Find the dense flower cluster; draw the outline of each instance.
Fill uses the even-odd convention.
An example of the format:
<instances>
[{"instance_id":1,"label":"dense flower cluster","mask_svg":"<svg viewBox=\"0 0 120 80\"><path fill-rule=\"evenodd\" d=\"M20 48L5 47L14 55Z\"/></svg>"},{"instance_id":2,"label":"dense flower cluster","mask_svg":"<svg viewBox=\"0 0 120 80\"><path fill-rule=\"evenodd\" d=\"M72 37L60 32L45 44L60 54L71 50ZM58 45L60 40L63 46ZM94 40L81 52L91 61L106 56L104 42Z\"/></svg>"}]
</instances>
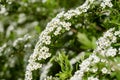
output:
<instances>
[{"instance_id":1,"label":"dense flower cluster","mask_svg":"<svg viewBox=\"0 0 120 80\"><path fill-rule=\"evenodd\" d=\"M8 15L7 9L5 5L3 4L1 4L2 2L1 0L0 2L0 15ZM3 1L7 3L7 4L11 4L12 2L8 0Z\"/></svg>"},{"instance_id":2,"label":"dense flower cluster","mask_svg":"<svg viewBox=\"0 0 120 80\"><path fill-rule=\"evenodd\" d=\"M82 62L79 66L80 66L80 71L79 69L76 73L75 71L75 75L70 79L73 80L83 80L83 78L85 75L85 73L90 72L92 71L90 70L94 70L91 72L96 73L94 72L98 71L98 68L95 67L95 63L96 64L101 62L102 63L108 64L107 56L108 57L114 57L119 54L118 53L119 51L115 48L114 48L111 46L112 44L117 42L117 38L120 34L119 33L120 31L116 31L114 30L116 29L112 28L110 29L106 32L104 33L103 37L100 37L96 43L97 43L97 48L92 52L94 53L89 56L91 57L89 57L83 61ZM111 71L115 70L115 67L113 67L109 70L106 66L102 68L101 71L103 74L110 74L111 72ZM94 78L95 79L91 79L91 76L90 79L88 76L88 80L99 80L99 79ZM101 58L97 55L100 55L104 57L105 58ZM112 64L110 61L109 63ZM118 34L115 33L117 32ZM98 75L97 77L99 77ZM93 78L93 76L92 77Z\"/></svg>"},{"instance_id":3,"label":"dense flower cluster","mask_svg":"<svg viewBox=\"0 0 120 80\"><path fill-rule=\"evenodd\" d=\"M105 6L112 7L113 5L111 2L111 0L103 0L100 6L103 8L107 7Z\"/></svg>"},{"instance_id":4,"label":"dense flower cluster","mask_svg":"<svg viewBox=\"0 0 120 80\"><path fill-rule=\"evenodd\" d=\"M36 60L46 59L47 58L51 56L51 54L49 52L49 48L46 46L49 45L51 42L51 38L50 33L52 33L56 36L62 33L59 32L62 30L66 30L66 31L70 30L71 23L69 22L61 21L60 18L62 18L66 20L69 20L71 17L79 15L84 12L86 12L89 7L90 9L90 6L93 2L93 0L86 0L86 1L83 5L79 7L74 10L70 10L66 13L62 12L59 14L53 19L52 20L52 21L48 23L46 28L41 34L39 38L39 40L35 47L34 52L30 57L28 66L27 67L25 76L25 80L31 80L32 78L32 71L42 67L42 64L36 62Z\"/></svg>"},{"instance_id":5,"label":"dense flower cluster","mask_svg":"<svg viewBox=\"0 0 120 80\"><path fill-rule=\"evenodd\" d=\"M46 77L47 79L47 75L49 71L53 64L49 62L45 65L44 66L43 68L42 66L42 71L44 72L41 73L40 80L44 80Z\"/></svg>"},{"instance_id":6,"label":"dense flower cluster","mask_svg":"<svg viewBox=\"0 0 120 80\"><path fill-rule=\"evenodd\" d=\"M13 43L13 47L16 47L17 48L20 42L21 43L22 43L29 40L30 38L31 40L31 36L30 35L26 35L22 38L19 38L14 41Z\"/></svg>"},{"instance_id":7,"label":"dense flower cluster","mask_svg":"<svg viewBox=\"0 0 120 80\"><path fill-rule=\"evenodd\" d=\"M0 5L0 14L2 14L6 13L6 9L4 5Z\"/></svg>"},{"instance_id":8,"label":"dense flower cluster","mask_svg":"<svg viewBox=\"0 0 120 80\"><path fill-rule=\"evenodd\" d=\"M0 53L4 51L7 46L7 44L4 44L4 45L0 47ZM0 55L2 55L1 53Z\"/></svg>"},{"instance_id":9,"label":"dense flower cluster","mask_svg":"<svg viewBox=\"0 0 120 80\"><path fill-rule=\"evenodd\" d=\"M32 55L30 56L28 65L27 66L25 76L25 80L31 80L32 78L32 71L38 69L42 67L42 64L37 62L38 61L44 59L46 59L51 56L51 53L50 53L48 45L52 44L51 43L52 36L57 36L61 34L62 34L63 29L65 31L66 31L70 30L71 22L67 22L67 20L70 20L73 16L77 16L85 12L87 12L87 11L94 2L94 0L86 0L86 1L83 5L79 7L74 10L69 10L69 11L65 13L64 11L60 13L54 18L53 18L51 22L48 23L44 31L40 34L39 39L39 40L36 45L34 51ZM104 51L100 49L104 49L104 48L109 46L116 41L116 36L113 36L111 32L114 30L112 29L109 30L109 31L105 33L104 37L101 37L97 42L98 47L96 48L91 56L85 60L84 60L80 66L80 70L76 72L74 76L70 79L73 80L82 80L83 75L84 77L84 72L89 71L89 64L90 66L92 61L92 64L98 63L100 60L100 58L94 54L98 52L101 53L100 51ZM107 56L116 56L115 51L118 51L112 47L107 50ZM109 0L110 1L105 1L101 2L101 7L104 8L107 6L110 7L112 7L111 1ZM98 80L98 78L90 77L87 79L92 80ZM97 70L97 68L93 69L93 72L96 72ZM114 53L110 54L108 53L112 51L112 52Z\"/></svg>"},{"instance_id":10,"label":"dense flower cluster","mask_svg":"<svg viewBox=\"0 0 120 80\"><path fill-rule=\"evenodd\" d=\"M31 36L27 34L28 35L24 35L24 37L20 38L19 38L14 41L13 42L11 46L12 47L17 48L15 49L19 49L21 43L24 43L31 39ZM4 44L4 45L0 47L0 54L3 55L1 54L7 51L5 51L9 44L5 43L7 44ZM29 44L24 44L24 48L27 47L28 47L28 45ZM10 54L12 51L9 51ZM30 44L29 47L30 46L31 46Z\"/></svg>"},{"instance_id":11,"label":"dense flower cluster","mask_svg":"<svg viewBox=\"0 0 120 80\"><path fill-rule=\"evenodd\" d=\"M6 42L8 43L2 44L4 45L0 47L0 56L2 65L1 68L2 70L2 66L5 66L6 70L3 72L4 71L0 71L0 75L1 73L0 77L5 75L6 74L10 74L8 73L12 74L8 71L9 68L13 69L12 68L16 67L16 63L17 65L19 58L21 62L23 57L22 58L21 54L25 55L26 52L26 54L29 53L30 50L27 49L31 49L32 46L30 42L31 36L27 34L28 35L24 35L24 37L18 38L12 42L13 41ZM26 55L24 61L28 62L27 61L26 58L27 60L27 56ZM23 65L19 65L22 66L19 68L23 67ZM18 55L18 57L15 56ZM5 59L2 58L3 56L4 58ZM20 70L22 71L21 68Z\"/></svg>"},{"instance_id":12,"label":"dense flower cluster","mask_svg":"<svg viewBox=\"0 0 120 80\"><path fill-rule=\"evenodd\" d=\"M100 80L97 78L95 78L92 76L87 78L89 79L87 80Z\"/></svg>"}]
</instances>

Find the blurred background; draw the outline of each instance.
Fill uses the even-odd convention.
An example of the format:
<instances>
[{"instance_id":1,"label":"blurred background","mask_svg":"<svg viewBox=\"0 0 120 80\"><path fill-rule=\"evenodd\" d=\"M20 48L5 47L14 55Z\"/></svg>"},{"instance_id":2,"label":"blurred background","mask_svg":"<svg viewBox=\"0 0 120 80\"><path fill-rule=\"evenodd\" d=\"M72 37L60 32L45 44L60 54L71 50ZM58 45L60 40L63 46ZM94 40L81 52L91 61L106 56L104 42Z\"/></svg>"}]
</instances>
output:
<instances>
[{"instance_id":1,"label":"blurred background","mask_svg":"<svg viewBox=\"0 0 120 80\"><path fill-rule=\"evenodd\" d=\"M80 5L85 1L83 0L0 0L0 80L24 80L25 71L28 61L27 61L30 55L31 54L32 54L34 47L37 41L38 41L39 35L49 21L58 13L64 10L66 11L69 9L74 8Z\"/></svg>"}]
</instances>

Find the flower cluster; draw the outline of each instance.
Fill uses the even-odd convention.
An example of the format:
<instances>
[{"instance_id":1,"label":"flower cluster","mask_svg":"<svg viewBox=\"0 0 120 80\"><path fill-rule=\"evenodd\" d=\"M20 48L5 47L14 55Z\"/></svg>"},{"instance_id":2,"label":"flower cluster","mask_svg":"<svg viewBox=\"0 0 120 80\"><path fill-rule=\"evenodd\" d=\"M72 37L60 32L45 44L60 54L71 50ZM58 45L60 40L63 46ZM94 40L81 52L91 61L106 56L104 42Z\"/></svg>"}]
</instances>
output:
<instances>
[{"instance_id":1,"label":"flower cluster","mask_svg":"<svg viewBox=\"0 0 120 80\"><path fill-rule=\"evenodd\" d=\"M24 46L23 45L24 48L27 47L29 46L27 45L32 46L29 44L25 44L24 43L31 39L31 36L27 34L28 35L24 35L24 37L16 39L17 40L13 41L12 45L7 44L9 43L4 44L1 48L0 46L0 54L6 52L6 48L13 47L17 49L19 49L21 44L23 44L24 44ZM12 51L9 51L10 54Z\"/></svg>"},{"instance_id":2,"label":"flower cluster","mask_svg":"<svg viewBox=\"0 0 120 80\"><path fill-rule=\"evenodd\" d=\"M30 35L25 35L23 38L19 38L14 41L13 43L13 47L18 48L19 44L29 40L30 38L31 40L31 36Z\"/></svg>"},{"instance_id":3,"label":"flower cluster","mask_svg":"<svg viewBox=\"0 0 120 80\"><path fill-rule=\"evenodd\" d=\"M44 66L42 69L43 72L41 73L40 80L42 80L46 78L48 73L50 69L53 64L49 62L45 65Z\"/></svg>"},{"instance_id":4,"label":"flower cluster","mask_svg":"<svg viewBox=\"0 0 120 80\"><path fill-rule=\"evenodd\" d=\"M9 41L3 44L0 48L0 57L2 60L0 62L1 65L2 63L1 68L2 69L4 65L6 69L6 70L0 72L1 75L0 76L3 80L2 76L7 75L5 74L9 74L10 77L11 75L11 73L9 69L11 69L15 68L17 63L19 63L19 59L22 63L23 57L25 62L26 61L27 63L27 54L32 51L30 49L32 48L32 44L30 42L31 36L29 35L24 35L24 37L18 38L16 40L12 41L9 40ZM22 67L26 64L22 65L24 64L20 65L20 69L22 72L21 67ZM21 54L26 56L22 57L24 56L21 56ZM19 71L18 69L17 71Z\"/></svg>"},{"instance_id":5,"label":"flower cluster","mask_svg":"<svg viewBox=\"0 0 120 80\"><path fill-rule=\"evenodd\" d=\"M2 1L0 1L0 15L8 15L7 9L5 4L2 4ZM5 2L5 3L9 4L13 3L11 1L7 0L3 2Z\"/></svg>"},{"instance_id":6,"label":"flower cluster","mask_svg":"<svg viewBox=\"0 0 120 80\"><path fill-rule=\"evenodd\" d=\"M37 69L40 68L41 68L42 64L36 62L36 60L46 59L47 58L51 56L51 54L49 52L49 48L46 46L50 45L51 41L51 37L52 39L51 35L52 33L55 37L56 36L62 33L61 31L63 30L67 31L70 30L71 23L69 22L64 21L62 20L67 20L71 19L71 17L80 15L82 13L87 11L87 9L89 9L91 4L93 3L93 0L86 0L86 1L83 5L79 7L74 10L70 10L67 12L66 13L62 12L57 15L53 20L52 18L52 21L47 24L46 28L41 34L39 38L39 40L36 45L33 53L30 57L28 66L27 67L25 76L25 80L31 80L32 78L32 71ZM35 67L37 66L33 64L39 64L39 66Z\"/></svg>"},{"instance_id":7,"label":"flower cluster","mask_svg":"<svg viewBox=\"0 0 120 80\"><path fill-rule=\"evenodd\" d=\"M113 5L111 2L111 0L103 0L100 6L103 8L107 7L105 6L112 7Z\"/></svg>"},{"instance_id":8,"label":"flower cluster","mask_svg":"<svg viewBox=\"0 0 120 80\"><path fill-rule=\"evenodd\" d=\"M4 45L0 47L0 57L2 54L1 53L4 51L7 46L7 44L4 44Z\"/></svg>"},{"instance_id":9,"label":"flower cluster","mask_svg":"<svg viewBox=\"0 0 120 80\"><path fill-rule=\"evenodd\" d=\"M46 59L51 56L50 49L49 51L49 46L51 43L52 38L61 34L65 31L69 31L70 30L71 22L67 22L74 16L77 16L82 14L83 13L87 12L87 11L90 7L95 1L93 0L86 0L86 2L82 5L79 7L78 7L74 10L69 10L69 11L65 13L64 11L60 13L54 18L53 18L51 22L48 23L44 31L42 31L39 37L39 40L36 45L33 53L30 57L28 61L29 61L28 65L27 66L25 76L25 80L31 80L32 78L32 71L38 69L42 67L42 64L37 62L38 61L44 59ZM98 46L94 51L92 55L90 55L90 57L83 61L81 65L80 66L80 70L76 72L74 76L70 79L73 80L82 80L83 75L84 77L84 72L86 72L90 70L89 67L91 64L95 64L99 62L100 62L100 58L96 55L96 53L100 53L102 54L104 50L102 49L105 49L106 51L106 47L107 48L107 52L104 53L108 53L104 55L106 56L110 56L114 57L116 54L117 50L112 47L109 47L111 44L115 42L116 42L116 36L111 33L115 30L113 29L108 30L106 33L105 33L103 37L100 38L97 42L97 46ZM105 6L112 7L112 4L110 0L108 1L102 1L101 4L103 8L107 7ZM89 80L94 79L92 80L97 80L99 79L95 77L89 77ZM97 70L97 68L93 68L92 71L92 72L96 72ZM119 32L114 33L118 36ZM112 51L112 54L109 53ZM104 7L103 5L104 3ZM108 50L108 46L109 48Z\"/></svg>"},{"instance_id":10,"label":"flower cluster","mask_svg":"<svg viewBox=\"0 0 120 80\"><path fill-rule=\"evenodd\" d=\"M95 78L92 76L87 78L89 79L87 80L100 80L97 78Z\"/></svg>"},{"instance_id":11,"label":"flower cluster","mask_svg":"<svg viewBox=\"0 0 120 80\"><path fill-rule=\"evenodd\" d=\"M1 5L0 6L0 14L4 14L6 11L6 10L5 6Z\"/></svg>"},{"instance_id":12,"label":"flower cluster","mask_svg":"<svg viewBox=\"0 0 120 80\"><path fill-rule=\"evenodd\" d=\"M116 36L113 34L114 28L113 28L109 30L102 36L104 37L100 37L96 43L98 46L95 51L96 52L101 53L99 54L109 56L109 51L111 54L111 51L115 52L113 51L117 51L116 50L110 47L107 52L107 55L105 51L104 53L104 48L106 51L106 47L107 49L111 44L116 42L117 38L117 36L116 38L117 34ZM114 54L115 53L113 53L113 54Z\"/></svg>"},{"instance_id":13,"label":"flower cluster","mask_svg":"<svg viewBox=\"0 0 120 80\"><path fill-rule=\"evenodd\" d=\"M97 43L97 47L96 48L93 52L88 58L83 61L82 62L79 66L80 66L80 71L79 69L76 73L75 71L75 75L69 80L82 80L85 78L83 77L87 75L84 74L88 72L97 73L95 72L99 71L97 66L96 65L96 64L103 63L104 65L103 69L102 67L101 69L101 73L106 74L111 74L111 71L114 71L116 69L115 66L110 66L112 65L112 61L110 61L110 59L108 64L108 59L106 58L110 57L114 58L116 55L120 55L117 53L119 52L117 48L113 48L111 45L117 42L117 38L119 38L118 36L120 35L119 32L120 31L115 31L115 28L112 28L110 29L106 32L104 33L103 37L100 37L96 43ZM92 77L91 79L91 77L87 80L99 80L98 78L94 78ZM112 68L111 69L107 69L108 65ZM94 77L99 77L99 74L96 76ZM102 57L99 56L101 55ZM117 33L119 34L116 34Z\"/></svg>"}]
</instances>

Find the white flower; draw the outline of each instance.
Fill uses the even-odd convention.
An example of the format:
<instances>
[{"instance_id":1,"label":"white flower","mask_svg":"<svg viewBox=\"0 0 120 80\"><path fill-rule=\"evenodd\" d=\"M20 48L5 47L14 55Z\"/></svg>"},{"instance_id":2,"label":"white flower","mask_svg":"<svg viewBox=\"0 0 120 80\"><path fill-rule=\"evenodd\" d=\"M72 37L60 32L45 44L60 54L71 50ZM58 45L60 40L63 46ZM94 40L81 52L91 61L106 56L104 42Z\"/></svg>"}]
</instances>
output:
<instances>
[{"instance_id":1,"label":"white flower","mask_svg":"<svg viewBox=\"0 0 120 80\"><path fill-rule=\"evenodd\" d=\"M109 56L114 57L116 55L117 51L117 50L111 47L110 47L107 51L105 55L109 57Z\"/></svg>"},{"instance_id":2,"label":"white flower","mask_svg":"<svg viewBox=\"0 0 120 80\"><path fill-rule=\"evenodd\" d=\"M84 60L81 65L79 65L81 70L84 71L86 71L87 67L90 65L90 61L89 58L85 60Z\"/></svg>"},{"instance_id":3,"label":"white flower","mask_svg":"<svg viewBox=\"0 0 120 80\"><path fill-rule=\"evenodd\" d=\"M72 79L69 80L82 80L83 75L84 77L84 72L89 71L89 66L92 59L90 58L88 58L82 62L79 66L80 66L80 70L76 71L74 76L70 78Z\"/></svg>"},{"instance_id":4,"label":"white flower","mask_svg":"<svg viewBox=\"0 0 120 80\"><path fill-rule=\"evenodd\" d=\"M118 54L120 54L120 47L118 50Z\"/></svg>"},{"instance_id":5,"label":"white flower","mask_svg":"<svg viewBox=\"0 0 120 80\"><path fill-rule=\"evenodd\" d=\"M44 3L48 0L42 0L42 3Z\"/></svg>"},{"instance_id":6,"label":"white flower","mask_svg":"<svg viewBox=\"0 0 120 80\"><path fill-rule=\"evenodd\" d=\"M44 53L44 52L40 54L39 53L38 60L45 59L46 59L52 55L49 53Z\"/></svg>"},{"instance_id":7,"label":"white flower","mask_svg":"<svg viewBox=\"0 0 120 80\"><path fill-rule=\"evenodd\" d=\"M94 54L92 54L91 57L93 59L92 63L94 64L99 62L100 60L101 59Z\"/></svg>"},{"instance_id":8,"label":"white flower","mask_svg":"<svg viewBox=\"0 0 120 80\"><path fill-rule=\"evenodd\" d=\"M104 2L102 2L100 6L103 8L107 7L106 6Z\"/></svg>"},{"instance_id":9,"label":"white flower","mask_svg":"<svg viewBox=\"0 0 120 80\"><path fill-rule=\"evenodd\" d=\"M38 54L38 60L45 59L51 56L51 54L49 52L49 48L45 46L43 46L40 50L40 52Z\"/></svg>"},{"instance_id":10,"label":"white flower","mask_svg":"<svg viewBox=\"0 0 120 80\"><path fill-rule=\"evenodd\" d=\"M120 67L120 63L116 65L118 66L119 67Z\"/></svg>"},{"instance_id":11,"label":"white flower","mask_svg":"<svg viewBox=\"0 0 120 80\"><path fill-rule=\"evenodd\" d=\"M110 43L109 39L105 38L106 37L101 37L101 39L100 37L96 43L98 46L99 44L99 47L103 48L109 46L110 44Z\"/></svg>"},{"instance_id":12,"label":"white flower","mask_svg":"<svg viewBox=\"0 0 120 80\"><path fill-rule=\"evenodd\" d=\"M38 63L34 62L33 62L27 66L27 70L31 71L34 70L39 69L37 68L42 67L42 65Z\"/></svg>"},{"instance_id":13,"label":"white flower","mask_svg":"<svg viewBox=\"0 0 120 80\"><path fill-rule=\"evenodd\" d=\"M101 59L101 62L105 63L107 60L105 59Z\"/></svg>"},{"instance_id":14,"label":"white flower","mask_svg":"<svg viewBox=\"0 0 120 80\"><path fill-rule=\"evenodd\" d=\"M95 78L92 76L87 78L89 79L87 80L100 80L97 78Z\"/></svg>"},{"instance_id":15,"label":"white flower","mask_svg":"<svg viewBox=\"0 0 120 80\"><path fill-rule=\"evenodd\" d=\"M27 19L25 14L24 13L20 13L18 17L18 23L22 23L26 21L26 19Z\"/></svg>"},{"instance_id":16,"label":"white flower","mask_svg":"<svg viewBox=\"0 0 120 80\"><path fill-rule=\"evenodd\" d=\"M59 35L61 30L62 30L62 27L58 27L54 33L54 35Z\"/></svg>"},{"instance_id":17,"label":"white flower","mask_svg":"<svg viewBox=\"0 0 120 80\"><path fill-rule=\"evenodd\" d=\"M19 48L18 47L20 42L21 43L22 43L32 38L30 37L32 36L26 35L25 34L23 38L19 38L14 41L13 43L13 47Z\"/></svg>"},{"instance_id":18,"label":"white flower","mask_svg":"<svg viewBox=\"0 0 120 80\"><path fill-rule=\"evenodd\" d=\"M49 62L47 64L42 67L42 71L40 76L40 80L42 80L46 78L49 71L53 64Z\"/></svg>"},{"instance_id":19,"label":"white flower","mask_svg":"<svg viewBox=\"0 0 120 80\"><path fill-rule=\"evenodd\" d=\"M99 5L104 9L106 6L111 7L114 5L111 3L111 0L103 0L101 4Z\"/></svg>"},{"instance_id":20,"label":"white flower","mask_svg":"<svg viewBox=\"0 0 120 80\"><path fill-rule=\"evenodd\" d=\"M60 12L59 14L57 14L56 18L60 18L64 16L64 11Z\"/></svg>"},{"instance_id":21,"label":"white flower","mask_svg":"<svg viewBox=\"0 0 120 80\"><path fill-rule=\"evenodd\" d=\"M49 36L43 35L40 39L42 43L48 44L47 45L51 43L51 36Z\"/></svg>"},{"instance_id":22,"label":"white flower","mask_svg":"<svg viewBox=\"0 0 120 80\"><path fill-rule=\"evenodd\" d=\"M83 72L81 71L76 71L74 76L71 77L70 80L82 80Z\"/></svg>"},{"instance_id":23,"label":"white flower","mask_svg":"<svg viewBox=\"0 0 120 80\"><path fill-rule=\"evenodd\" d=\"M0 57L2 54L1 53L7 46L7 44L2 44L4 45L0 47Z\"/></svg>"},{"instance_id":24,"label":"white flower","mask_svg":"<svg viewBox=\"0 0 120 80\"><path fill-rule=\"evenodd\" d=\"M120 35L120 31L115 31L114 35L116 35L114 36Z\"/></svg>"},{"instance_id":25,"label":"white flower","mask_svg":"<svg viewBox=\"0 0 120 80\"><path fill-rule=\"evenodd\" d=\"M115 71L115 68L113 67L110 69L113 71Z\"/></svg>"},{"instance_id":26,"label":"white flower","mask_svg":"<svg viewBox=\"0 0 120 80\"><path fill-rule=\"evenodd\" d=\"M0 6L0 14L5 14L6 13L6 9L5 6L1 5Z\"/></svg>"},{"instance_id":27,"label":"white flower","mask_svg":"<svg viewBox=\"0 0 120 80\"><path fill-rule=\"evenodd\" d=\"M67 29L65 30L70 30L71 23L67 22L63 22L59 23L61 24L63 28Z\"/></svg>"},{"instance_id":28,"label":"white flower","mask_svg":"<svg viewBox=\"0 0 120 80\"><path fill-rule=\"evenodd\" d=\"M96 73L98 70L98 68L93 68L90 70L94 73Z\"/></svg>"},{"instance_id":29,"label":"white flower","mask_svg":"<svg viewBox=\"0 0 120 80\"><path fill-rule=\"evenodd\" d=\"M67 20L68 20L73 16L71 14L67 13L65 13L64 16L66 19Z\"/></svg>"},{"instance_id":30,"label":"white flower","mask_svg":"<svg viewBox=\"0 0 120 80\"><path fill-rule=\"evenodd\" d=\"M43 80L52 80L53 77L51 76L47 76L46 79Z\"/></svg>"},{"instance_id":31,"label":"white flower","mask_svg":"<svg viewBox=\"0 0 120 80\"><path fill-rule=\"evenodd\" d=\"M25 74L25 80L32 80L32 72L28 70L27 70Z\"/></svg>"},{"instance_id":32,"label":"white flower","mask_svg":"<svg viewBox=\"0 0 120 80\"><path fill-rule=\"evenodd\" d=\"M107 74L108 72L107 68L103 67L105 68L101 68L103 69L101 70L103 74Z\"/></svg>"},{"instance_id":33,"label":"white flower","mask_svg":"<svg viewBox=\"0 0 120 80\"><path fill-rule=\"evenodd\" d=\"M49 48L45 46L43 46L40 50L41 53L46 52L50 51L49 50Z\"/></svg>"}]
</instances>

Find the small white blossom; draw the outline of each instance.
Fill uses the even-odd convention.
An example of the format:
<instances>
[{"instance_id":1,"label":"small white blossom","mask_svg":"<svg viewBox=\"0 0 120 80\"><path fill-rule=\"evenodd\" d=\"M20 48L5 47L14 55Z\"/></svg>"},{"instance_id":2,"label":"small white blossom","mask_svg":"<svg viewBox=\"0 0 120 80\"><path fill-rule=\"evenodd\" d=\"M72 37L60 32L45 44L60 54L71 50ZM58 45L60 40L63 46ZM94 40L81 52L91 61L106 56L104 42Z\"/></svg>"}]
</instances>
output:
<instances>
[{"instance_id":1,"label":"small white blossom","mask_svg":"<svg viewBox=\"0 0 120 80\"><path fill-rule=\"evenodd\" d=\"M90 70L94 73L96 73L98 70L98 68L93 68Z\"/></svg>"},{"instance_id":2,"label":"small white blossom","mask_svg":"<svg viewBox=\"0 0 120 80\"><path fill-rule=\"evenodd\" d=\"M99 62L100 60L101 59L94 54L92 54L91 57L93 59L92 63L94 63L94 64Z\"/></svg>"},{"instance_id":3,"label":"small white blossom","mask_svg":"<svg viewBox=\"0 0 120 80\"><path fill-rule=\"evenodd\" d=\"M2 44L4 45L0 47L0 56L3 54L1 53L7 46L7 44Z\"/></svg>"},{"instance_id":4,"label":"small white blossom","mask_svg":"<svg viewBox=\"0 0 120 80\"><path fill-rule=\"evenodd\" d=\"M62 30L62 27L58 27L54 33L54 35L59 35L61 30Z\"/></svg>"},{"instance_id":5,"label":"small white blossom","mask_svg":"<svg viewBox=\"0 0 120 80\"><path fill-rule=\"evenodd\" d=\"M120 47L118 50L118 54L120 54Z\"/></svg>"},{"instance_id":6,"label":"small white blossom","mask_svg":"<svg viewBox=\"0 0 120 80\"><path fill-rule=\"evenodd\" d=\"M4 30L4 27L2 22L0 22L0 34L2 32L3 34Z\"/></svg>"},{"instance_id":7,"label":"small white blossom","mask_svg":"<svg viewBox=\"0 0 120 80\"><path fill-rule=\"evenodd\" d=\"M51 76L47 76L46 79L43 80L52 80L53 77Z\"/></svg>"},{"instance_id":8,"label":"small white blossom","mask_svg":"<svg viewBox=\"0 0 120 80\"><path fill-rule=\"evenodd\" d=\"M42 0L43 4L44 3L48 0Z\"/></svg>"},{"instance_id":9,"label":"small white blossom","mask_svg":"<svg viewBox=\"0 0 120 80\"><path fill-rule=\"evenodd\" d=\"M107 51L105 55L108 56L114 57L116 55L117 51L117 50L112 48L111 46Z\"/></svg>"},{"instance_id":10,"label":"small white blossom","mask_svg":"<svg viewBox=\"0 0 120 80\"><path fill-rule=\"evenodd\" d=\"M95 78L92 76L87 78L89 79L87 80L99 80L97 77Z\"/></svg>"},{"instance_id":11,"label":"small white blossom","mask_svg":"<svg viewBox=\"0 0 120 80\"><path fill-rule=\"evenodd\" d=\"M46 78L49 71L53 64L49 62L47 64L42 67L42 72L40 76L40 80L42 80Z\"/></svg>"},{"instance_id":12,"label":"small white blossom","mask_svg":"<svg viewBox=\"0 0 120 80\"><path fill-rule=\"evenodd\" d=\"M68 23L64 22L59 23L62 25L62 28L63 26L66 30L70 30L71 23L67 22Z\"/></svg>"},{"instance_id":13,"label":"small white blossom","mask_svg":"<svg viewBox=\"0 0 120 80\"><path fill-rule=\"evenodd\" d=\"M105 6L112 7L113 5L111 2L111 0L103 0L101 4L99 5L103 8L107 7Z\"/></svg>"},{"instance_id":14,"label":"small white blossom","mask_svg":"<svg viewBox=\"0 0 120 80\"><path fill-rule=\"evenodd\" d=\"M105 59L101 59L101 62L105 63L107 60Z\"/></svg>"},{"instance_id":15,"label":"small white blossom","mask_svg":"<svg viewBox=\"0 0 120 80\"><path fill-rule=\"evenodd\" d=\"M25 80L32 80L32 72L28 70L27 70L25 74Z\"/></svg>"},{"instance_id":16,"label":"small white blossom","mask_svg":"<svg viewBox=\"0 0 120 80\"><path fill-rule=\"evenodd\" d=\"M119 67L120 67L120 63L116 65L118 66Z\"/></svg>"},{"instance_id":17,"label":"small white blossom","mask_svg":"<svg viewBox=\"0 0 120 80\"><path fill-rule=\"evenodd\" d=\"M64 15L64 11L60 12L59 15L58 13L56 17L59 18L63 17Z\"/></svg>"},{"instance_id":18,"label":"small white blossom","mask_svg":"<svg viewBox=\"0 0 120 80\"><path fill-rule=\"evenodd\" d=\"M25 14L24 13L20 13L18 17L18 23L22 23L26 21L26 19L27 19Z\"/></svg>"},{"instance_id":19,"label":"small white blossom","mask_svg":"<svg viewBox=\"0 0 120 80\"><path fill-rule=\"evenodd\" d=\"M105 68L101 68L103 69L101 70L103 74L107 74L108 72L107 68L103 67Z\"/></svg>"},{"instance_id":20,"label":"small white blossom","mask_svg":"<svg viewBox=\"0 0 120 80\"><path fill-rule=\"evenodd\" d=\"M120 35L120 31L115 31L114 35L116 35L114 36Z\"/></svg>"},{"instance_id":21,"label":"small white blossom","mask_svg":"<svg viewBox=\"0 0 120 80\"><path fill-rule=\"evenodd\" d=\"M43 52L48 52L49 50L49 48L45 46L43 46L40 50L41 54Z\"/></svg>"},{"instance_id":22,"label":"small white blossom","mask_svg":"<svg viewBox=\"0 0 120 80\"><path fill-rule=\"evenodd\" d=\"M115 68L113 67L110 68L112 69L110 70L115 71Z\"/></svg>"},{"instance_id":23,"label":"small white blossom","mask_svg":"<svg viewBox=\"0 0 120 80\"><path fill-rule=\"evenodd\" d=\"M6 9L5 6L1 5L0 6L0 14L5 14L6 13Z\"/></svg>"}]
</instances>

